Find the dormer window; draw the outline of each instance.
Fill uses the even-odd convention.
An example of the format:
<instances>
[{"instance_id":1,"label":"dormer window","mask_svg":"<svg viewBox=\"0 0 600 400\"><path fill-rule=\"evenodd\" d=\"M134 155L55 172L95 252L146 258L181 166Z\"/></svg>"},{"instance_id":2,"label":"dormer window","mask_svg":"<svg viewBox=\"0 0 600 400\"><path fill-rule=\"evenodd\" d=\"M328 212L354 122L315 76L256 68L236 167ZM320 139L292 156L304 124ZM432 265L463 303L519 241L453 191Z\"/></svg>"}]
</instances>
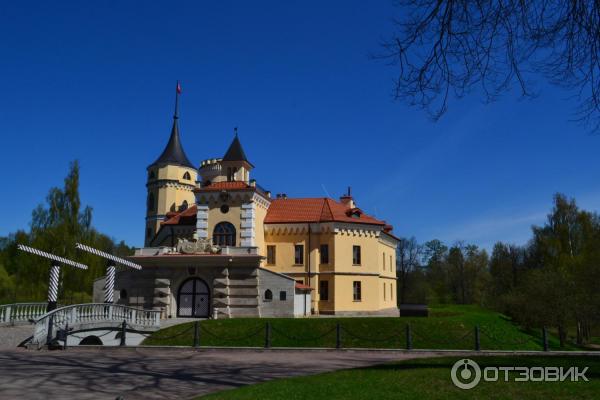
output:
<instances>
[{"instance_id":1,"label":"dormer window","mask_svg":"<svg viewBox=\"0 0 600 400\"><path fill-rule=\"evenodd\" d=\"M179 211L181 212L187 210L188 208L188 202L185 200L184 200L180 207Z\"/></svg>"},{"instance_id":2,"label":"dormer window","mask_svg":"<svg viewBox=\"0 0 600 400\"><path fill-rule=\"evenodd\" d=\"M189 172L186 171L183 176L183 179L186 180L191 180L191 176Z\"/></svg>"},{"instance_id":3,"label":"dormer window","mask_svg":"<svg viewBox=\"0 0 600 400\"><path fill-rule=\"evenodd\" d=\"M346 211L346 215L353 218L360 218L360 216L364 213L358 208L351 208Z\"/></svg>"}]
</instances>

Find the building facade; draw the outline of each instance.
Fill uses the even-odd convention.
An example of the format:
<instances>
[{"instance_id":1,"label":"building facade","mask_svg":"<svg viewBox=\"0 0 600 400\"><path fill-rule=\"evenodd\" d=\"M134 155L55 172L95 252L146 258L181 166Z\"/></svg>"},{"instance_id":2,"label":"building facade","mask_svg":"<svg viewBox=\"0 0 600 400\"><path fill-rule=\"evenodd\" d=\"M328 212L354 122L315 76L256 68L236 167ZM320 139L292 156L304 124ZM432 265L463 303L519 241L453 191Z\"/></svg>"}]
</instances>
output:
<instances>
[{"instance_id":1,"label":"building facade","mask_svg":"<svg viewBox=\"0 0 600 400\"><path fill-rule=\"evenodd\" d=\"M180 137L177 105L167 146L157 160L147 168L147 193L145 235L145 247L137 250L131 259L144 267L142 271L121 271L117 280L117 295L121 303L162 310L165 317L186 317L291 316L325 314L348 315L398 315L396 295L396 248L399 240L393 235L391 226L367 214L356 205L349 189L339 200L328 198L289 198L284 194L273 196L250 177L254 166L248 159L236 131L233 140L223 157L203 160L196 169L184 152Z\"/></svg>"}]
</instances>

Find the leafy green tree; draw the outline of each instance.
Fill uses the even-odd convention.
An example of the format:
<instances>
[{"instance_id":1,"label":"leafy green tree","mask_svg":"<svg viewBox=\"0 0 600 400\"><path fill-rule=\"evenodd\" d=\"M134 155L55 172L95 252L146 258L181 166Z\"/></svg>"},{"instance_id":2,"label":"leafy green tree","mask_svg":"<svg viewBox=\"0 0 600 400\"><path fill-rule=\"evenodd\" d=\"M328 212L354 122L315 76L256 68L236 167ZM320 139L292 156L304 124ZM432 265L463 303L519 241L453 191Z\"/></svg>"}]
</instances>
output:
<instances>
[{"instance_id":1,"label":"leafy green tree","mask_svg":"<svg viewBox=\"0 0 600 400\"><path fill-rule=\"evenodd\" d=\"M397 248L397 261L396 265L398 280L398 288L399 292L398 299L401 305L402 304L406 303L408 297L409 285L411 282L411 277L417 278L415 273L419 268L419 263L422 251L422 246L417 241L415 237L410 238L401 238Z\"/></svg>"},{"instance_id":2,"label":"leafy green tree","mask_svg":"<svg viewBox=\"0 0 600 400\"><path fill-rule=\"evenodd\" d=\"M600 274L598 269L600 238L600 221L597 215L579 209L574 199L569 199L560 193L554 196L554 206L544 225L539 227L533 227L533 238L530 243L525 262L528 269L522 284L517 287L513 293L511 314L528 324L553 326L557 328L561 345L567 341L569 327L575 325L579 344L589 339L591 325L598 323L599 302L597 293L600 289L597 278Z\"/></svg>"},{"instance_id":3,"label":"leafy green tree","mask_svg":"<svg viewBox=\"0 0 600 400\"><path fill-rule=\"evenodd\" d=\"M435 239L424 243L422 264L426 266L427 281L429 288L429 294L428 298L433 302L446 303L452 300L451 292L449 288L449 280L446 259L448 251L448 247L439 240Z\"/></svg>"},{"instance_id":4,"label":"leafy green tree","mask_svg":"<svg viewBox=\"0 0 600 400\"><path fill-rule=\"evenodd\" d=\"M525 249L518 246L505 244L501 242L497 242L493 249L489 264L490 282L488 293L489 304L503 312L507 312L506 306L507 296L511 296L513 291L517 286L523 273L525 260Z\"/></svg>"},{"instance_id":5,"label":"leafy green tree","mask_svg":"<svg viewBox=\"0 0 600 400\"><path fill-rule=\"evenodd\" d=\"M17 250L17 244L27 244L63 257L77 260L89 266L88 271L67 267L61 269L60 300L64 303L90 301L93 281L104 274L105 262L100 258L87 253L79 252L75 249L75 242L82 242L105 251L122 256L131 255L132 249L122 242L117 244L109 237L96 231L92 225L92 207L82 206L79 193L79 165L76 160L71 165L62 188L51 188L44 203L33 209L29 232L19 231L0 241L0 264L8 275L8 279L3 280L0 268L0 298L4 302L29 301L42 301L46 299L48 275L50 261ZM3 281L9 290L1 290Z\"/></svg>"}]
</instances>

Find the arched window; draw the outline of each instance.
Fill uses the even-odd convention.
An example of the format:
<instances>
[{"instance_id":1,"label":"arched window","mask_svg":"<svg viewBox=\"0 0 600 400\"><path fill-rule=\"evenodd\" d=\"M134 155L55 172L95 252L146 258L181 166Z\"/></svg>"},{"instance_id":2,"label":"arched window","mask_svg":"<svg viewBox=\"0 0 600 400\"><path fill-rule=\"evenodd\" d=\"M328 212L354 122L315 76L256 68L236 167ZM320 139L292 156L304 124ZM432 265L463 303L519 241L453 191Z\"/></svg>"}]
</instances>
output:
<instances>
[{"instance_id":1,"label":"arched window","mask_svg":"<svg viewBox=\"0 0 600 400\"><path fill-rule=\"evenodd\" d=\"M147 202L147 208L149 212L154 211L155 209L155 201L153 193L149 193L148 195Z\"/></svg>"},{"instance_id":2,"label":"arched window","mask_svg":"<svg viewBox=\"0 0 600 400\"><path fill-rule=\"evenodd\" d=\"M267 289L264 293L264 301L272 301L273 295L271 290L269 289Z\"/></svg>"},{"instance_id":3,"label":"arched window","mask_svg":"<svg viewBox=\"0 0 600 400\"><path fill-rule=\"evenodd\" d=\"M227 222L221 222L216 225L213 232L213 244L220 246L236 246L236 232L235 228L231 223Z\"/></svg>"},{"instance_id":4,"label":"arched window","mask_svg":"<svg viewBox=\"0 0 600 400\"><path fill-rule=\"evenodd\" d=\"M188 180L192 179L191 178L191 174L190 176L189 172L185 172L183 176L183 179Z\"/></svg>"},{"instance_id":5,"label":"arched window","mask_svg":"<svg viewBox=\"0 0 600 400\"><path fill-rule=\"evenodd\" d=\"M185 200L184 200L180 207L180 211L184 211L187 210L188 206L188 202Z\"/></svg>"}]
</instances>

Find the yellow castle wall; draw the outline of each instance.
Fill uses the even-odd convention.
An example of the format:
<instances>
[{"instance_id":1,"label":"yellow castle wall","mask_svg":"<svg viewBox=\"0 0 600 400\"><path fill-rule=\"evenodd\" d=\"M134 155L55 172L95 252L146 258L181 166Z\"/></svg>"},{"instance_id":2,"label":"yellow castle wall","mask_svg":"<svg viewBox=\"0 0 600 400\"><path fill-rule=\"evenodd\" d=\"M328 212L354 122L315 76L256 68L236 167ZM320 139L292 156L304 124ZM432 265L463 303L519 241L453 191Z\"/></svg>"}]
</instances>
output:
<instances>
[{"instance_id":1,"label":"yellow castle wall","mask_svg":"<svg viewBox=\"0 0 600 400\"><path fill-rule=\"evenodd\" d=\"M351 233L312 233L310 237L310 250L308 250L308 232L296 234L265 234L265 249L260 253L266 257L266 245L276 245L276 261L274 265L264 264L266 268L289 275L312 286L312 307L315 312L371 312L396 307L395 293L396 289L396 279L394 247L381 241L376 236L362 236ZM304 262L301 266L294 263L294 248L295 244L303 244L305 251ZM321 279L329 282L329 299L321 302L319 292ZM329 244L329 264L320 264L320 244ZM361 281L361 301L355 301L353 297L353 281ZM361 247L361 265L353 265L353 248L356 244ZM308 273L308 257L310 257L311 281L306 283ZM385 252L387 267L383 268L383 258ZM388 265L392 256L392 268ZM295 224L289 224L292 229Z\"/></svg>"},{"instance_id":2,"label":"yellow castle wall","mask_svg":"<svg viewBox=\"0 0 600 400\"><path fill-rule=\"evenodd\" d=\"M159 216L163 216L170 211L177 211L184 201L187 201L189 207L195 203L195 197L191 186L194 186L197 176L197 171L192 168L170 165L148 168L147 196L152 193L155 200L155 206L154 210L147 210L147 217ZM160 227L162 219L151 219L147 221L146 227L151 229L153 236L157 232ZM190 174L190 179L183 179L186 172ZM152 171L154 174L154 178L149 178ZM172 182L165 184L167 180ZM177 184L186 186L178 186ZM146 240L150 239L146 236Z\"/></svg>"}]
</instances>

